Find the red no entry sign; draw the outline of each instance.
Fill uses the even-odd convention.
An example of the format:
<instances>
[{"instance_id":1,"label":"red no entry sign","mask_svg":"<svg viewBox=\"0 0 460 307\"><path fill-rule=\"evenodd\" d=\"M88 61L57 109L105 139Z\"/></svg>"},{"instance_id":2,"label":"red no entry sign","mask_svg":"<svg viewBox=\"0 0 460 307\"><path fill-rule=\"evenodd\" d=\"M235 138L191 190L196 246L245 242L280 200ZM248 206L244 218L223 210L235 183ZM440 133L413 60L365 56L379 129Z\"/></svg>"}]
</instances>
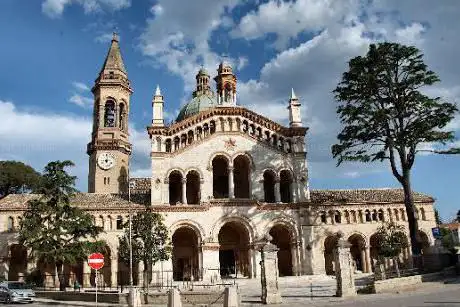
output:
<instances>
[{"instance_id":1,"label":"red no entry sign","mask_svg":"<svg viewBox=\"0 0 460 307\"><path fill-rule=\"evenodd\" d=\"M104 258L103 254L99 253L94 253L88 256L88 263L91 268L95 270L97 270L101 269L104 265Z\"/></svg>"}]
</instances>

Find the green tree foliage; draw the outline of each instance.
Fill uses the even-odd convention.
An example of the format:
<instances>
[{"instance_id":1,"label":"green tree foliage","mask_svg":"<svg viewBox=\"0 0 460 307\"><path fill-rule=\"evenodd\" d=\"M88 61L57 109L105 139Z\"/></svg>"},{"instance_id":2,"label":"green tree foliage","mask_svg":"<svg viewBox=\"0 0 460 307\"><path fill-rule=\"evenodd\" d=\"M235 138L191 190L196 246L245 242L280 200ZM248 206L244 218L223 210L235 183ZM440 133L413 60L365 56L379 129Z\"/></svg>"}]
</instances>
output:
<instances>
[{"instance_id":1,"label":"green tree foliage","mask_svg":"<svg viewBox=\"0 0 460 307\"><path fill-rule=\"evenodd\" d=\"M164 223L163 217L159 214L151 211L151 208L147 208L146 210L138 212L132 219L132 245L133 265L143 261L144 265L144 280L147 284L151 277L151 267L158 261L168 260L171 252L171 246L169 240L168 230ZM124 224L124 233L119 239L119 258L128 266L130 261L129 240L129 222Z\"/></svg>"},{"instance_id":2,"label":"green tree foliage","mask_svg":"<svg viewBox=\"0 0 460 307\"><path fill-rule=\"evenodd\" d=\"M418 223L415 217L415 211L411 187L411 170L417 154L423 151L441 154L460 154L460 148L451 148L447 150L426 149L426 144L446 144L455 140L455 132L443 130L459 110L454 104L442 101L440 97L430 97L421 92L422 89L439 81L435 73L429 70L422 60L423 56L417 48L393 43L371 44L366 57L359 56L350 60L348 71L343 74L342 80L334 91L335 97L339 104L337 112L344 127L338 136L339 144L331 146L333 157L338 159L338 166L344 161L372 162L377 161L389 161L393 174L403 187L405 196L405 203L408 219L413 252L416 256L420 251L417 238Z\"/></svg>"},{"instance_id":3,"label":"green tree foliage","mask_svg":"<svg viewBox=\"0 0 460 307\"><path fill-rule=\"evenodd\" d=\"M377 248L379 256L386 258L393 258L395 266L398 277L400 276L399 269L398 261L397 257L400 255L404 248L408 247L407 237L404 231L404 227L393 222L390 222L385 224L378 228L377 233L378 241L377 239L378 244Z\"/></svg>"},{"instance_id":4,"label":"green tree foliage","mask_svg":"<svg viewBox=\"0 0 460 307\"><path fill-rule=\"evenodd\" d=\"M0 197L5 196L9 194L16 194L29 192L34 190L38 188L40 181L41 177L39 173L35 171L32 167L21 162L15 161L0 161Z\"/></svg>"},{"instance_id":5,"label":"green tree foliage","mask_svg":"<svg viewBox=\"0 0 460 307\"><path fill-rule=\"evenodd\" d=\"M443 223L439 213L439 210L438 209L434 209L435 221L437 225L441 225Z\"/></svg>"},{"instance_id":6,"label":"green tree foliage","mask_svg":"<svg viewBox=\"0 0 460 307\"><path fill-rule=\"evenodd\" d=\"M63 264L75 264L79 261L85 260L90 252L102 250L104 243L95 239L102 232L102 228L94 225L92 216L69 202L76 191L74 187L76 177L69 175L64 168L75 165L70 161L56 161L50 163L46 166L43 174L42 185L38 191L41 196L37 199L30 201L27 210L24 214L19 233L19 242L30 250L32 258L42 260L46 263L54 264L61 284L63 280Z\"/></svg>"}]
</instances>

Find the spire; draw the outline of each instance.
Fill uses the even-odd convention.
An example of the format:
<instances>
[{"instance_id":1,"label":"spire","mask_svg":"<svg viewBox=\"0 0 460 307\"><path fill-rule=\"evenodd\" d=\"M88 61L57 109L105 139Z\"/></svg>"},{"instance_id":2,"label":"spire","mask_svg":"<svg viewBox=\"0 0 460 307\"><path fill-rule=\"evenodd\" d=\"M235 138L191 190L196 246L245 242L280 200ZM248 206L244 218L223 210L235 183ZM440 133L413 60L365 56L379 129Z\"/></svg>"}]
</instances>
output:
<instances>
[{"instance_id":1,"label":"spire","mask_svg":"<svg viewBox=\"0 0 460 307\"><path fill-rule=\"evenodd\" d=\"M291 88L291 95L290 100L297 100L297 97L296 96L293 88Z\"/></svg>"},{"instance_id":2,"label":"spire","mask_svg":"<svg viewBox=\"0 0 460 307\"><path fill-rule=\"evenodd\" d=\"M119 43L119 38L118 34L114 31L112 38L111 45L109 49L108 53L103 66L101 72L105 70L118 70L124 73L125 74L127 74L123 61L120 50Z\"/></svg>"},{"instance_id":3,"label":"spire","mask_svg":"<svg viewBox=\"0 0 460 307\"><path fill-rule=\"evenodd\" d=\"M161 91L159 85L157 85L155 93L155 96L162 96Z\"/></svg>"}]
</instances>

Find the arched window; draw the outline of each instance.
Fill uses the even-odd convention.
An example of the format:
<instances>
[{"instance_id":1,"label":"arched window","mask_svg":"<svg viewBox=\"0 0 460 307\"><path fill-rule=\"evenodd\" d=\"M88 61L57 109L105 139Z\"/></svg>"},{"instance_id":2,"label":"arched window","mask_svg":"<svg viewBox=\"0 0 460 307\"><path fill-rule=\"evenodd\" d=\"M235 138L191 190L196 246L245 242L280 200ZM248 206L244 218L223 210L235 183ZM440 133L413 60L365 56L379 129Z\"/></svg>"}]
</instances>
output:
<instances>
[{"instance_id":1,"label":"arched window","mask_svg":"<svg viewBox=\"0 0 460 307\"><path fill-rule=\"evenodd\" d=\"M267 142L270 142L270 132L269 131L265 131L265 138Z\"/></svg>"},{"instance_id":2,"label":"arched window","mask_svg":"<svg viewBox=\"0 0 460 307\"><path fill-rule=\"evenodd\" d=\"M216 125L214 120L210 121L210 127L209 125L210 129L210 134L214 134L216 131Z\"/></svg>"},{"instance_id":3,"label":"arched window","mask_svg":"<svg viewBox=\"0 0 460 307\"><path fill-rule=\"evenodd\" d=\"M14 222L14 218L10 216L9 218L8 216L7 227L7 231L14 231L15 227Z\"/></svg>"},{"instance_id":4,"label":"arched window","mask_svg":"<svg viewBox=\"0 0 460 307\"><path fill-rule=\"evenodd\" d=\"M400 210L401 214L401 219L402 221L406 221L405 210L401 208Z\"/></svg>"},{"instance_id":5,"label":"arched window","mask_svg":"<svg viewBox=\"0 0 460 307\"><path fill-rule=\"evenodd\" d=\"M115 104L112 100L108 100L105 105L104 122L104 126L107 127L115 127Z\"/></svg>"},{"instance_id":6,"label":"arched window","mask_svg":"<svg viewBox=\"0 0 460 307\"><path fill-rule=\"evenodd\" d=\"M224 101L227 102L231 102L232 100L231 85L227 83L225 86L224 93Z\"/></svg>"},{"instance_id":7,"label":"arched window","mask_svg":"<svg viewBox=\"0 0 460 307\"><path fill-rule=\"evenodd\" d=\"M276 134L273 134L272 137L272 145L275 147L277 147L278 139Z\"/></svg>"},{"instance_id":8,"label":"arched window","mask_svg":"<svg viewBox=\"0 0 460 307\"><path fill-rule=\"evenodd\" d=\"M327 216L325 211L321 211L320 215L321 223L326 224L327 222Z\"/></svg>"},{"instance_id":9,"label":"arched window","mask_svg":"<svg viewBox=\"0 0 460 307\"><path fill-rule=\"evenodd\" d=\"M372 220L371 214L369 210L365 210L365 216L366 222L371 222Z\"/></svg>"},{"instance_id":10,"label":"arched window","mask_svg":"<svg viewBox=\"0 0 460 307\"><path fill-rule=\"evenodd\" d=\"M420 208L420 212L421 218L422 220L426 220L426 216L424 208Z\"/></svg>"},{"instance_id":11,"label":"arched window","mask_svg":"<svg viewBox=\"0 0 460 307\"><path fill-rule=\"evenodd\" d=\"M292 185L293 179L290 171L286 170L282 170L280 173L280 194L281 202L284 203L288 203L292 202Z\"/></svg>"},{"instance_id":12,"label":"arched window","mask_svg":"<svg viewBox=\"0 0 460 307\"><path fill-rule=\"evenodd\" d=\"M165 142L166 152L171 153L172 145L171 147L172 143L171 145L171 139L167 139Z\"/></svg>"},{"instance_id":13,"label":"arched window","mask_svg":"<svg viewBox=\"0 0 460 307\"><path fill-rule=\"evenodd\" d=\"M179 150L180 146L180 139L177 135L174 139L174 149L175 151Z\"/></svg>"},{"instance_id":14,"label":"arched window","mask_svg":"<svg viewBox=\"0 0 460 307\"><path fill-rule=\"evenodd\" d=\"M398 221L400 220L399 215L399 210L398 209L394 209L394 212L395 220Z\"/></svg>"},{"instance_id":15,"label":"arched window","mask_svg":"<svg viewBox=\"0 0 460 307\"><path fill-rule=\"evenodd\" d=\"M377 215L377 211L375 210L373 210L372 215L372 221L377 221L378 219Z\"/></svg>"},{"instance_id":16,"label":"arched window","mask_svg":"<svg viewBox=\"0 0 460 307\"><path fill-rule=\"evenodd\" d=\"M203 131L204 137L207 137L209 134L209 128L208 124L204 124L203 127Z\"/></svg>"},{"instance_id":17,"label":"arched window","mask_svg":"<svg viewBox=\"0 0 460 307\"><path fill-rule=\"evenodd\" d=\"M103 216L101 214L99 217L99 221L100 227L103 227L101 228L105 229L105 221Z\"/></svg>"},{"instance_id":18,"label":"arched window","mask_svg":"<svg viewBox=\"0 0 460 307\"><path fill-rule=\"evenodd\" d=\"M229 163L227 159L223 156L217 156L212 160L213 178L213 195L215 199L222 198L229 198L229 187L228 183L229 183L228 167Z\"/></svg>"},{"instance_id":19,"label":"arched window","mask_svg":"<svg viewBox=\"0 0 460 307\"><path fill-rule=\"evenodd\" d=\"M188 144L192 144L194 140L194 135L193 130L189 130L191 131L188 131L187 138L187 142Z\"/></svg>"},{"instance_id":20,"label":"arched window","mask_svg":"<svg viewBox=\"0 0 460 307\"><path fill-rule=\"evenodd\" d=\"M122 102L119 107L119 122L118 127L119 125L120 130L125 130L125 125L124 127L125 121L125 106Z\"/></svg>"},{"instance_id":21,"label":"arched window","mask_svg":"<svg viewBox=\"0 0 460 307\"><path fill-rule=\"evenodd\" d=\"M169 176L169 204L174 205L182 202L182 174L178 171L172 171Z\"/></svg>"},{"instance_id":22,"label":"arched window","mask_svg":"<svg viewBox=\"0 0 460 307\"><path fill-rule=\"evenodd\" d=\"M119 215L118 217L117 215L116 225L116 229L119 230L123 229L123 219L121 215Z\"/></svg>"},{"instance_id":23,"label":"arched window","mask_svg":"<svg viewBox=\"0 0 460 307\"><path fill-rule=\"evenodd\" d=\"M234 190L235 198L250 198L250 162L249 158L243 155L240 155L234 159Z\"/></svg>"},{"instance_id":24,"label":"arched window","mask_svg":"<svg viewBox=\"0 0 460 307\"><path fill-rule=\"evenodd\" d=\"M335 211L334 216L335 223L341 223L341 215L340 211Z\"/></svg>"},{"instance_id":25,"label":"arched window","mask_svg":"<svg viewBox=\"0 0 460 307\"><path fill-rule=\"evenodd\" d=\"M203 132L201 127L197 127L196 129L197 139L200 140L202 139L202 134Z\"/></svg>"},{"instance_id":26,"label":"arched window","mask_svg":"<svg viewBox=\"0 0 460 307\"><path fill-rule=\"evenodd\" d=\"M113 230L113 221L111 216L109 214L108 219L108 230Z\"/></svg>"},{"instance_id":27,"label":"arched window","mask_svg":"<svg viewBox=\"0 0 460 307\"><path fill-rule=\"evenodd\" d=\"M243 132L247 133L249 130L249 125L247 121L245 119L243 122Z\"/></svg>"},{"instance_id":28,"label":"arched window","mask_svg":"<svg viewBox=\"0 0 460 307\"><path fill-rule=\"evenodd\" d=\"M275 186L276 176L274 172L270 170L266 170L263 175L264 187L264 194L265 202L270 203L275 203Z\"/></svg>"},{"instance_id":29,"label":"arched window","mask_svg":"<svg viewBox=\"0 0 460 307\"><path fill-rule=\"evenodd\" d=\"M181 137L181 147L185 147L187 144L187 136L186 134L182 134Z\"/></svg>"},{"instance_id":30,"label":"arched window","mask_svg":"<svg viewBox=\"0 0 460 307\"><path fill-rule=\"evenodd\" d=\"M191 171L187 173L186 178L186 190L187 204L199 204L200 200L200 178L199 174L195 171Z\"/></svg>"},{"instance_id":31,"label":"arched window","mask_svg":"<svg viewBox=\"0 0 460 307\"><path fill-rule=\"evenodd\" d=\"M384 213L382 209L381 209L379 210L378 211L378 220L380 221L384 221Z\"/></svg>"}]
</instances>

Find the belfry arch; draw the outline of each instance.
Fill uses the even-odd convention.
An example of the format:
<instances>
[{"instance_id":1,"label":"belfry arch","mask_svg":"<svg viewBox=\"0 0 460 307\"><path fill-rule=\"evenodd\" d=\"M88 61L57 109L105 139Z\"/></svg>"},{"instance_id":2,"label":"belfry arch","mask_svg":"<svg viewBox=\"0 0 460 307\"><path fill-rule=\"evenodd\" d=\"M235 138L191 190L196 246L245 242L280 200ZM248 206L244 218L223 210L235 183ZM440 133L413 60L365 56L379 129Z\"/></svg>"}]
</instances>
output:
<instances>
[{"instance_id":1,"label":"belfry arch","mask_svg":"<svg viewBox=\"0 0 460 307\"><path fill-rule=\"evenodd\" d=\"M334 251L337 245L338 241L338 237L335 233L334 235L331 235L327 236L324 242L324 255L325 267L325 271L327 275L334 275L335 273L334 256Z\"/></svg>"},{"instance_id":2,"label":"belfry arch","mask_svg":"<svg viewBox=\"0 0 460 307\"><path fill-rule=\"evenodd\" d=\"M248 157L243 155L240 155L235 158L233 163L234 179L234 190L235 198L250 198L250 171L251 163Z\"/></svg>"}]
</instances>

